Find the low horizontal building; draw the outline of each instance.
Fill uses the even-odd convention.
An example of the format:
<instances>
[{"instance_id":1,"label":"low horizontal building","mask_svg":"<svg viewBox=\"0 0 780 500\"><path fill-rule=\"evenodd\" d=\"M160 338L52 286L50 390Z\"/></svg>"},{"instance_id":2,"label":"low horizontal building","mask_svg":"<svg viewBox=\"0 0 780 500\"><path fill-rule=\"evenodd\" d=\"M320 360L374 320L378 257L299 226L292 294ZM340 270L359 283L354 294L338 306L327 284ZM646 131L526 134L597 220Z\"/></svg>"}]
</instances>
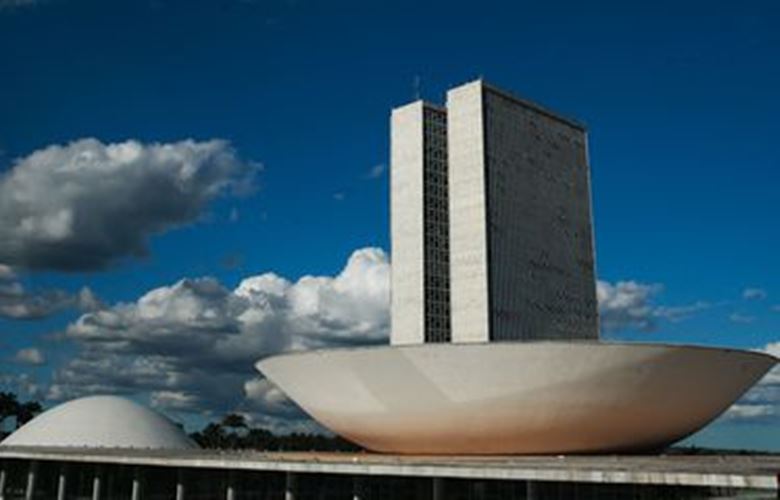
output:
<instances>
[{"instance_id":1,"label":"low horizontal building","mask_svg":"<svg viewBox=\"0 0 780 500\"><path fill-rule=\"evenodd\" d=\"M4 500L42 498L128 498L138 500L142 498L277 499L331 499L378 500L382 499L439 500L443 499L462 500L573 498L731 498L744 495L756 499L778 499L778 475L780 471L780 455L766 455L539 456L533 457L417 456L361 453L291 453L235 452L199 450L80 449L0 446L0 495Z\"/></svg>"}]
</instances>

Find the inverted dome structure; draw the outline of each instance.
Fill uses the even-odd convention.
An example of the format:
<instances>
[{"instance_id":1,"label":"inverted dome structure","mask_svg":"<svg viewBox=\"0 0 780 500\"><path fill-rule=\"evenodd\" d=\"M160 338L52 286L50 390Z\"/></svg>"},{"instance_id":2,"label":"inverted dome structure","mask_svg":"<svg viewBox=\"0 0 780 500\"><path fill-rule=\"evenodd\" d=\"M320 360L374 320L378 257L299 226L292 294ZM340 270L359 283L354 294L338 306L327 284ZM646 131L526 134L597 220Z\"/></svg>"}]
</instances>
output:
<instances>
[{"instance_id":1,"label":"inverted dome structure","mask_svg":"<svg viewBox=\"0 0 780 500\"><path fill-rule=\"evenodd\" d=\"M198 447L185 432L161 414L124 398L113 396L92 396L66 402L41 414L14 432L0 443L0 446L35 446L58 447L110 448L181 449L192 449Z\"/></svg>"},{"instance_id":2,"label":"inverted dome structure","mask_svg":"<svg viewBox=\"0 0 780 500\"><path fill-rule=\"evenodd\" d=\"M258 368L310 415L332 431L373 451L421 454L549 454L658 450L696 431L718 416L778 362L774 357L762 353L690 346L585 342L506 342L478 344L430 344L303 352L272 357L256 363Z\"/></svg>"}]
</instances>

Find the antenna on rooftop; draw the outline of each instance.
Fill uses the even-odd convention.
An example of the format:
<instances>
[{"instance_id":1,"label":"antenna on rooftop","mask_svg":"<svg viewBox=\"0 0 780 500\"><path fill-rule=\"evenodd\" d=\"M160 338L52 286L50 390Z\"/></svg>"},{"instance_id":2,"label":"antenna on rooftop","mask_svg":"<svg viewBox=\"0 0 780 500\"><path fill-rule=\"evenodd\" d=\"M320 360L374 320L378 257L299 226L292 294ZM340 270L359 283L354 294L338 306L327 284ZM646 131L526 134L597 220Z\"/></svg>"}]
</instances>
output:
<instances>
[{"instance_id":1,"label":"antenna on rooftop","mask_svg":"<svg viewBox=\"0 0 780 500\"><path fill-rule=\"evenodd\" d=\"M421 98L421 78L419 75L415 75L413 79L413 99L416 100L420 100Z\"/></svg>"}]
</instances>

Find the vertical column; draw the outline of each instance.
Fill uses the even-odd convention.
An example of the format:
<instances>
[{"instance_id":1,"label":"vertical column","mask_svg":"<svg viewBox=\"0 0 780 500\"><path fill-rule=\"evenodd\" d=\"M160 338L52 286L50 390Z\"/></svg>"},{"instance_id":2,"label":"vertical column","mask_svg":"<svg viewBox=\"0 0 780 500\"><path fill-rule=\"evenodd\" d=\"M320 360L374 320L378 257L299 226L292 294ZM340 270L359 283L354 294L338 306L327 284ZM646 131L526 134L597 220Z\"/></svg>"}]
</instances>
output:
<instances>
[{"instance_id":1,"label":"vertical column","mask_svg":"<svg viewBox=\"0 0 780 500\"><path fill-rule=\"evenodd\" d=\"M32 500L34 495L35 484L38 465L36 461L32 461L29 468L27 478L27 482L25 492L25 500Z\"/></svg>"},{"instance_id":2,"label":"vertical column","mask_svg":"<svg viewBox=\"0 0 780 500\"><path fill-rule=\"evenodd\" d=\"M175 499L178 500L184 500L185 494L184 478L184 474L185 474L183 469L178 469L177 474L176 494Z\"/></svg>"},{"instance_id":3,"label":"vertical column","mask_svg":"<svg viewBox=\"0 0 780 500\"><path fill-rule=\"evenodd\" d=\"M60 466L57 489L57 500L65 500L66 494L66 487L67 483L66 472L66 464L62 463Z\"/></svg>"},{"instance_id":4,"label":"vertical column","mask_svg":"<svg viewBox=\"0 0 780 500\"><path fill-rule=\"evenodd\" d=\"M6 475L5 464L2 464L2 466L0 466L0 500L4 500L4 495L6 479Z\"/></svg>"},{"instance_id":5,"label":"vertical column","mask_svg":"<svg viewBox=\"0 0 780 500\"><path fill-rule=\"evenodd\" d=\"M296 494L297 479L296 475L292 472L288 471L285 478L285 500L295 500Z\"/></svg>"},{"instance_id":6,"label":"vertical column","mask_svg":"<svg viewBox=\"0 0 780 500\"><path fill-rule=\"evenodd\" d=\"M95 473L93 478L92 491L92 500L99 500L101 493L101 485L100 470L96 468Z\"/></svg>"},{"instance_id":7,"label":"vertical column","mask_svg":"<svg viewBox=\"0 0 780 500\"><path fill-rule=\"evenodd\" d=\"M357 476L353 476L353 500L364 500L365 495L364 491L365 489L364 482L364 478Z\"/></svg>"},{"instance_id":8,"label":"vertical column","mask_svg":"<svg viewBox=\"0 0 780 500\"><path fill-rule=\"evenodd\" d=\"M425 153L424 136L424 107L421 100L392 110L391 123L391 251L392 257L391 280L391 345L420 344L424 342L424 224L424 205L423 178Z\"/></svg>"},{"instance_id":9,"label":"vertical column","mask_svg":"<svg viewBox=\"0 0 780 500\"><path fill-rule=\"evenodd\" d=\"M535 500L538 498L537 491L537 486L535 482L528 480L526 483L526 500Z\"/></svg>"},{"instance_id":10,"label":"vertical column","mask_svg":"<svg viewBox=\"0 0 780 500\"><path fill-rule=\"evenodd\" d=\"M447 121L449 213L450 291L452 342L488 342L490 338L490 324L488 238L488 217L486 183L486 171L483 110L483 90L481 81L475 81L447 91Z\"/></svg>"},{"instance_id":11,"label":"vertical column","mask_svg":"<svg viewBox=\"0 0 780 500\"><path fill-rule=\"evenodd\" d=\"M228 472L226 492L226 500L235 500L236 495L235 492L235 476L232 470Z\"/></svg>"},{"instance_id":12,"label":"vertical column","mask_svg":"<svg viewBox=\"0 0 780 500\"><path fill-rule=\"evenodd\" d=\"M141 496L141 490L142 468L137 466L134 470L134 475L132 483L131 500L140 500Z\"/></svg>"},{"instance_id":13,"label":"vertical column","mask_svg":"<svg viewBox=\"0 0 780 500\"><path fill-rule=\"evenodd\" d=\"M444 479L441 477L434 477L432 481L432 500L444 500Z\"/></svg>"}]
</instances>

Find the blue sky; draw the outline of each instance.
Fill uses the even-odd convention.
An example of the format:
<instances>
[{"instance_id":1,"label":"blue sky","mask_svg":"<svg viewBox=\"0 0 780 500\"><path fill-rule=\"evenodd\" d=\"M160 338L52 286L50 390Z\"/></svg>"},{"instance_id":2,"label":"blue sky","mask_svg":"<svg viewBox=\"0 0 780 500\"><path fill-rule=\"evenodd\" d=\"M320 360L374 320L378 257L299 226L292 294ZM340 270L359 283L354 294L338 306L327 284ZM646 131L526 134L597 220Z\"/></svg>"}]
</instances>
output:
<instances>
[{"instance_id":1,"label":"blue sky","mask_svg":"<svg viewBox=\"0 0 780 500\"><path fill-rule=\"evenodd\" d=\"M236 394L208 407L215 389L191 373L199 355L184 357L169 352L188 337L174 335L161 347L157 333L192 326L220 336L235 326L234 295L243 279L269 272L287 279L289 292L315 286L298 278L314 274L321 312L337 293L339 310L376 310L371 333L352 325L358 339L374 342L389 328L380 289L368 307L339 288L355 272L386 273L387 255L375 250L352 253L371 246L388 252L388 110L411 100L417 85L423 98L440 102L447 88L481 76L495 84L584 122L589 130L599 280L612 285L614 325L603 335L612 339L693 343L763 349L780 341L780 233L777 222L780 173L776 120L780 113L780 5L776 2L621 2L471 3L180 1L0 0L0 197L0 237L0 264L7 264L5 313L0 317L1 379L7 388L53 399L111 389L145 400L187 422L232 408L297 421L297 414L254 377L251 366L227 367L243 359L232 352L217 363ZM766 383L751 405L762 409L723 419L693 439L696 444L780 448L780 385ZM107 148L131 140L140 159L99 180L74 177L75 194L65 196L71 181L47 176L45 171L88 150L97 169ZM139 165L174 169L156 144L175 151L204 176L171 192L149 190L132 170ZM286 335L283 347L321 345L298 339L300 304L290 298L281 321L252 330L252 335ZM52 227L51 241L27 241L19 230L25 217L37 225L63 214L95 218L89 223ZM158 315L151 319L138 299L161 286ZM132 385L141 371L157 381L170 368L187 380ZM138 238L133 243L108 245L105 238L128 227ZM224 322L186 315L206 301ZM28 186L36 200L9 201L18 185ZM105 335L124 335L124 345L105 351ZM246 348L248 359L281 348L272 342L254 352ZM98 383L103 373L122 371L122 381ZM63 244L85 238L95 244L84 248ZM114 355L122 369L99 364ZM57 144L46 158L31 155ZM175 309L165 302L187 296ZM77 295L86 286L93 300ZM270 295L267 278L259 288ZM325 324L308 312L307 321ZM209 276L213 281L182 281Z\"/></svg>"}]
</instances>

